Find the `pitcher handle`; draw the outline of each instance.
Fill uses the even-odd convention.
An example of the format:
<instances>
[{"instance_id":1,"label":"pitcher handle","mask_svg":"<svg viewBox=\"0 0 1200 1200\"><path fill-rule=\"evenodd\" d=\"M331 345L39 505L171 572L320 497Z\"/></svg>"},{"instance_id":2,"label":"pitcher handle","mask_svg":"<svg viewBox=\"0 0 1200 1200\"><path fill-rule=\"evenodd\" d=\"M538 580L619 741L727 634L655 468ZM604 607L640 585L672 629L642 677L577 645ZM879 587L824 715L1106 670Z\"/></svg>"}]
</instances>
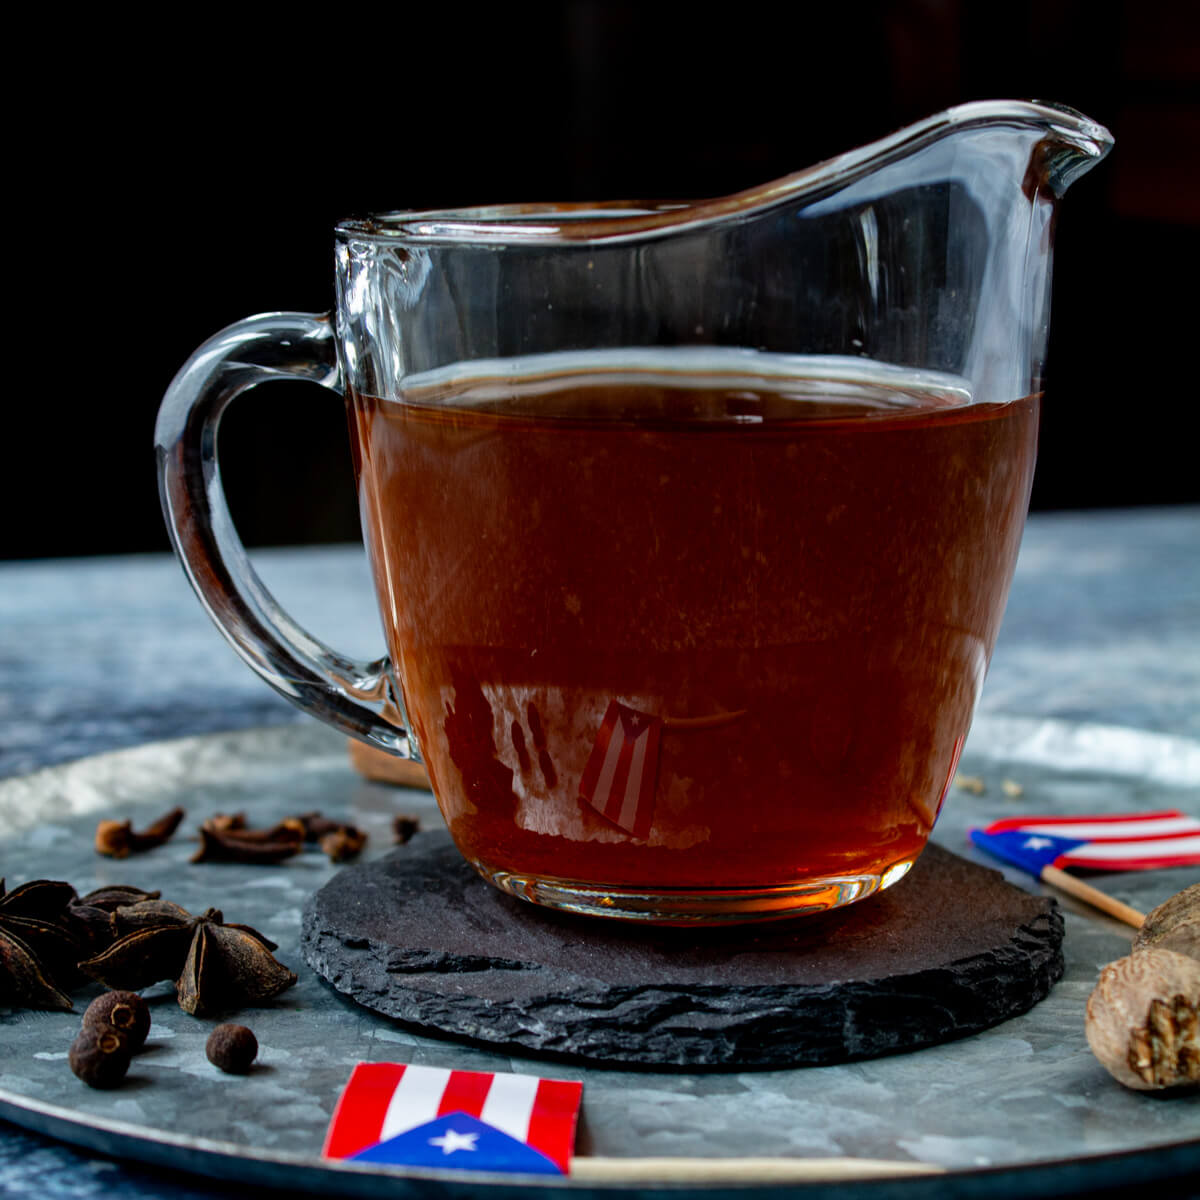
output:
<instances>
[{"instance_id":1,"label":"pitcher handle","mask_svg":"<svg viewBox=\"0 0 1200 1200\"><path fill-rule=\"evenodd\" d=\"M191 584L211 618L242 659L281 695L317 718L369 744L402 758L420 758L407 731L384 718L385 710L404 714L388 656L366 663L335 652L301 627L281 608L252 567L233 524L222 487L217 452L217 432L222 413L235 397L261 383L286 377L313 381L342 396L344 391L330 314L282 312L253 316L227 327L202 345L173 379L162 400L155 432L160 496L171 541Z\"/></svg>"}]
</instances>

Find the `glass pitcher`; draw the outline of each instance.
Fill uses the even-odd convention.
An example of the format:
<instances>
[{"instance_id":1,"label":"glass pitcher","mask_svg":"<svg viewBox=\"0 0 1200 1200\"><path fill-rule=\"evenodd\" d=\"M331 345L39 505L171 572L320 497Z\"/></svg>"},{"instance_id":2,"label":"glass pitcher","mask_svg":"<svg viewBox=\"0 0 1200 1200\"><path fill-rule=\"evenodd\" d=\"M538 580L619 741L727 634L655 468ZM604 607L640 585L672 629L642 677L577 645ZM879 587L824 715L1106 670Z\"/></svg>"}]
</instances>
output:
<instances>
[{"instance_id":1,"label":"glass pitcher","mask_svg":"<svg viewBox=\"0 0 1200 1200\"><path fill-rule=\"evenodd\" d=\"M807 170L727 198L695 203L514 206L373 216L337 227L335 314L270 313L235 324L200 347L166 392L157 429L162 502L175 547L204 606L244 660L280 693L319 718L394 755L422 757L449 830L466 860L495 885L538 904L611 917L674 923L745 921L820 911L859 899L902 878L921 852L947 794L987 669L1011 580L1031 488L1047 332L1054 219L1062 192L1110 149L1108 132L1069 108L992 101L961 106ZM215 433L224 407L243 390L284 375L316 380L345 397L366 542L388 653L370 664L333 652L289 620L250 567L222 497Z\"/></svg>"}]
</instances>

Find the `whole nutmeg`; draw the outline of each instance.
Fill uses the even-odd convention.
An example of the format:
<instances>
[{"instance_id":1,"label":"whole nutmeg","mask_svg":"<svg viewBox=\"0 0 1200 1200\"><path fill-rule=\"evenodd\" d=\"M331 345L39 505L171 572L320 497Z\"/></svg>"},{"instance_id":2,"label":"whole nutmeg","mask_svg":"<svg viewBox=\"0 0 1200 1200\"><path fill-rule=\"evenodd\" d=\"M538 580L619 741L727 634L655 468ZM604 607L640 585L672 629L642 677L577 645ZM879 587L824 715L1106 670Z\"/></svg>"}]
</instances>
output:
<instances>
[{"instance_id":1,"label":"whole nutmeg","mask_svg":"<svg viewBox=\"0 0 1200 1200\"><path fill-rule=\"evenodd\" d=\"M1200 882L1174 895L1149 913L1134 940L1133 949L1136 953L1149 948L1171 950L1200 960Z\"/></svg>"},{"instance_id":2,"label":"whole nutmeg","mask_svg":"<svg viewBox=\"0 0 1200 1200\"><path fill-rule=\"evenodd\" d=\"M1148 948L1105 966L1088 1001L1085 1028L1088 1042L1097 1058L1120 1083L1137 1090L1167 1089L1200 1083L1200 961L1169 950Z\"/></svg>"},{"instance_id":3,"label":"whole nutmeg","mask_svg":"<svg viewBox=\"0 0 1200 1200\"><path fill-rule=\"evenodd\" d=\"M125 1035L131 1053L137 1051L144 1043L151 1024L149 1009L142 997L134 992L118 990L107 992L93 1000L85 1011L82 1024L84 1029L112 1027Z\"/></svg>"},{"instance_id":4,"label":"whole nutmeg","mask_svg":"<svg viewBox=\"0 0 1200 1200\"><path fill-rule=\"evenodd\" d=\"M239 1024L227 1023L216 1026L206 1042L206 1054L210 1062L224 1072L234 1074L244 1074L248 1072L257 1054L258 1048L256 1037L250 1029Z\"/></svg>"},{"instance_id":5,"label":"whole nutmeg","mask_svg":"<svg viewBox=\"0 0 1200 1200\"><path fill-rule=\"evenodd\" d=\"M120 1031L111 1027L90 1026L83 1029L72 1044L68 1056L69 1065L74 1074L87 1085L96 1088L110 1088L116 1086L124 1077L130 1064L131 1054L127 1037Z\"/></svg>"}]
</instances>

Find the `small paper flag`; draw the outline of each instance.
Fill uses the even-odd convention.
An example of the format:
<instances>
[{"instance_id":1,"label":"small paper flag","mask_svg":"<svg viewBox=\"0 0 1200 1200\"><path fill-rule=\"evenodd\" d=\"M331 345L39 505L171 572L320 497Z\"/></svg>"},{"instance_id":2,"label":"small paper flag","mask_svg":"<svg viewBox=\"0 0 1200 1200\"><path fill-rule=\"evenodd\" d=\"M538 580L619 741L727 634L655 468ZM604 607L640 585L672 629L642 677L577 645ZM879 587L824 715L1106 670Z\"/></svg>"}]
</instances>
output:
<instances>
[{"instance_id":1,"label":"small paper flag","mask_svg":"<svg viewBox=\"0 0 1200 1200\"><path fill-rule=\"evenodd\" d=\"M526 1075L467 1071L389 1063L361 1063L356 1065L337 1103L322 1153L327 1157L366 1162L541 1174L568 1174L582 1090L581 1082L542 1079Z\"/></svg>"},{"instance_id":2,"label":"small paper flag","mask_svg":"<svg viewBox=\"0 0 1200 1200\"><path fill-rule=\"evenodd\" d=\"M1101 871L1139 870L1200 864L1200 821L1177 810L1138 814L1061 817L1016 817L995 822L980 830L972 830L969 837L982 849L1039 877L1045 867L1067 868L1072 867Z\"/></svg>"}]
</instances>

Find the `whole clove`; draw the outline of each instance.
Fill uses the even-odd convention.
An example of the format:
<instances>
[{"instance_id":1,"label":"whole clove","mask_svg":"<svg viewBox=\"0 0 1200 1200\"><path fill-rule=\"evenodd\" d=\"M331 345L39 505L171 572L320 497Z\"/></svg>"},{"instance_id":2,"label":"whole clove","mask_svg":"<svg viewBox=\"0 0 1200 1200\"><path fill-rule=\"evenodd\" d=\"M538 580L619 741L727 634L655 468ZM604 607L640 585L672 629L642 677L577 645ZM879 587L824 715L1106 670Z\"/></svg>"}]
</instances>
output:
<instances>
[{"instance_id":1,"label":"whole clove","mask_svg":"<svg viewBox=\"0 0 1200 1200\"><path fill-rule=\"evenodd\" d=\"M324 851L331 861L336 863L346 861L359 855L367 842L367 834L353 826L346 825L326 834L320 838L320 848Z\"/></svg>"},{"instance_id":2,"label":"whole clove","mask_svg":"<svg viewBox=\"0 0 1200 1200\"><path fill-rule=\"evenodd\" d=\"M264 829L255 829L248 826L244 814L217 814L203 823L202 830L247 841L265 841L276 840L281 837L304 840L305 832L303 821L296 817L286 817L274 826Z\"/></svg>"},{"instance_id":3,"label":"whole clove","mask_svg":"<svg viewBox=\"0 0 1200 1200\"><path fill-rule=\"evenodd\" d=\"M300 852L305 840L304 825L294 818L289 818L269 829L257 830L241 827L218 827L206 821L200 830L201 846L189 861L227 861L265 864L280 862Z\"/></svg>"},{"instance_id":4,"label":"whole clove","mask_svg":"<svg viewBox=\"0 0 1200 1200\"><path fill-rule=\"evenodd\" d=\"M218 832L224 832L232 830L243 830L247 828L248 822L245 813L228 814L218 813L210 817L203 823L203 827Z\"/></svg>"},{"instance_id":5,"label":"whole clove","mask_svg":"<svg viewBox=\"0 0 1200 1200\"><path fill-rule=\"evenodd\" d=\"M165 843L175 832L185 815L184 809L176 807L139 833L133 830L131 821L102 820L97 827L95 837L95 847L98 853L115 858L123 858L155 848Z\"/></svg>"},{"instance_id":6,"label":"whole clove","mask_svg":"<svg viewBox=\"0 0 1200 1200\"><path fill-rule=\"evenodd\" d=\"M405 814L395 815L392 822L393 838L395 844L400 845L406 844L420 829L420 821L416 816Z\"/></svg>"},{"instance_id":7,"label":"whole clove","mask_svg":"<svg viewBox=\"0 0 1200 1200\"><path fill-rule=\"evenodd\" d=\"M301 814L295 818L304 826L306 842L319 842L323 837L347 827L346 823L331 820L318 811Z\"/></svg>"},{"instance_id":8,"label":"whole clove","mask_svg":"<svg viewBox=\"0 0 1200 1200\"><path fill-rule=\"evenodd\" d=\"M329 819L317 811L302 814L294 819L303 824L306 842L316 842L333 862L341 862L357 856L364 848L368 839L367 834L354 825Z\"/></svg>"}]
</instances>

